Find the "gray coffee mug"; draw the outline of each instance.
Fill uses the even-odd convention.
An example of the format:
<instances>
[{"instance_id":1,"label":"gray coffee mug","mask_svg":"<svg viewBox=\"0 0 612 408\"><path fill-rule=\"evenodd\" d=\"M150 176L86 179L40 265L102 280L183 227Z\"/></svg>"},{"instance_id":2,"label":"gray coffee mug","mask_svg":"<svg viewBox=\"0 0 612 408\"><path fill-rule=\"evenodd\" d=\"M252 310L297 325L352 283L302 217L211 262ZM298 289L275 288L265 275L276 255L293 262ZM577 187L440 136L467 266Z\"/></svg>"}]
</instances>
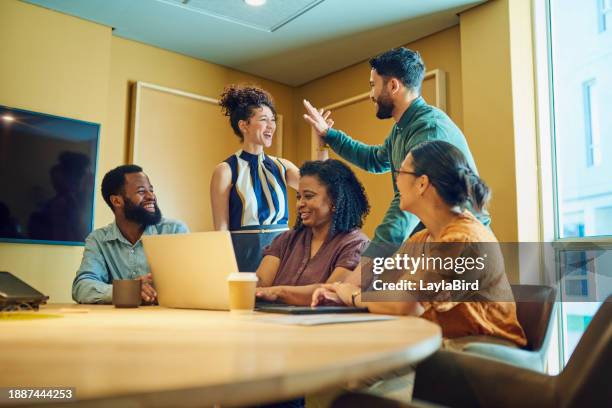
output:
<instances>
[{"instance_id":1,"label":"gray coffee mug","mask_svg":"<svg viewBox=\"0 0 612 408\"><path fill-rule=\"evenodd\" d=\"M113 280L113 287L112 302L116 308L137 308L141 303L141 280L132 279Z\"/></svg>"}]
</instances>

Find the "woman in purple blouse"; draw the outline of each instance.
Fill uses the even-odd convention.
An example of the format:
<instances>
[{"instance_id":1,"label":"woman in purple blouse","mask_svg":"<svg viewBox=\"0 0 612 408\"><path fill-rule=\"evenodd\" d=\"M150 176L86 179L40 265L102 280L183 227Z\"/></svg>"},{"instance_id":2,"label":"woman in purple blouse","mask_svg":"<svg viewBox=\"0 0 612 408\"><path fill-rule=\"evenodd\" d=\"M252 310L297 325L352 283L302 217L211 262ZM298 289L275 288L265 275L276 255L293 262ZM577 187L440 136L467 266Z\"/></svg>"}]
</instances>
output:
<instances>
[{"instance_id":1,"label":"woman in purple blouse","mask_svg":"<svg viewBox=\"0 0 612 408\"><path fill-rule=\"evenodd\" d=\"M324 283L339 282L359 264L361 254L369 242L360 229L369 211L369 204L363 186L349 167L337 160L306 162L300 169L300 176L297 197L297 207L298 217L294 228L278 236L263 252L264 257L257 271L259 279L258 297L270 301L281 301L289 304L302 305L309 305L313 291Z\"/></svg>"}]
</instances>

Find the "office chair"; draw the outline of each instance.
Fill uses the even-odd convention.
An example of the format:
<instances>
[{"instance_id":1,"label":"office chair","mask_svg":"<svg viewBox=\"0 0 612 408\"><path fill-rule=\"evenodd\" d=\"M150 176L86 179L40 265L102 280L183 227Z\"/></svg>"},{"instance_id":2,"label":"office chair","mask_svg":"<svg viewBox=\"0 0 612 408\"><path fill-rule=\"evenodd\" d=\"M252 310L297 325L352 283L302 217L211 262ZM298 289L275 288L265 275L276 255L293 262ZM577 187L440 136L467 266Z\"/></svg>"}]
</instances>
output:
<instances>
[{"instance_id":1,"label":"office chair","mask_svg":"<svg viewBox=\"0 0 612 408\"><path fill-rule=\"evenodd\" d=\"M512 290L516 304L517 317L526 334L528 344L523 348L513 348L497 344L477 342L467 344L462 351L495 359L506 363L544 373L547 353L552 334L553 320L557 309L555 301L556 295L556 289L552 287L539 285L512 285Z\"/></svg>"},{"instance_id":2,"label":"office chair","mask_svg":"<svg viewBox=\"0 0 612 408\"><path fill-rule=\"evenodd\" d=\"M609 296L597 312L580 340L564 370L558 376L551 376L467 353L460 353L441 350L417 366L413 398L454 408L465 407L530 407L545 408L550 407L573 408L609 406L612 399L612 388L609 383L612 373L612 296Z\"/></svg>"}]
</instances>

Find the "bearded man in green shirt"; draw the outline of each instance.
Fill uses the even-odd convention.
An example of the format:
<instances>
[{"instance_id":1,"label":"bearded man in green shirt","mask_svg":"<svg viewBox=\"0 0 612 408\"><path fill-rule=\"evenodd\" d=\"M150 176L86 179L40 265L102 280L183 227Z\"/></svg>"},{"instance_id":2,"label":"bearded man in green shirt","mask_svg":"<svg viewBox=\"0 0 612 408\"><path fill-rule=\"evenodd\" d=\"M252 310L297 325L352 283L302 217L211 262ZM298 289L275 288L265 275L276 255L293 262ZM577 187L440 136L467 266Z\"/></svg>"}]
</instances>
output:
<instances>
[{"instance_id":1,"label":"bearded man in green shirt","mask_svg":"<svg viewBox=\"0 0 612 408\"><path fill-rule=\"evenodd\" d=\"M330 126L333 122L328 119L330 113L317 110L308 101L304 100L306 111L304 118L312 127L323 143L328 144L338 155L357 166L371 173L391 173L394 195L382 222L376 229L371 244L362 255L369 258L389 256L395 252L403 241L418 230L419 220L416 216L399 208L399 195L394 174L412 148L422 142L429 140L444 140L454 145L462 151L473 171L477 174L477 169L472 155L462 132L443 111L427 104L420 94L421 87L425 72L425 66L418 52L403 47L390 50L370 60L371 71L370 78L370 97L375 104L377 118L384 119L393 118L395 122L388 136L381 145L367 145ZM488 212L478 213L468 207L484 225L489 225L490 219Z\"/></svg>"}]
</instances>

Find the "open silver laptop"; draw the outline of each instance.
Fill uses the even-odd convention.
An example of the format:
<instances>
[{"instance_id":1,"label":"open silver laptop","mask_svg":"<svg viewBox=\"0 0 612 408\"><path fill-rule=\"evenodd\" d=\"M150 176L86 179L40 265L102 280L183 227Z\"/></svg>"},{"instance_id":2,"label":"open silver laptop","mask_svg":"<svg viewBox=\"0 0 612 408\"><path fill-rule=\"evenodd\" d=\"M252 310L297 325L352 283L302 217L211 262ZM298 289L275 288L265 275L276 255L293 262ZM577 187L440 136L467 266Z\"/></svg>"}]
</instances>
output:
<instances>
[{"instance_id":1,"label":"open silver laptop","mask_svg":"<svg viewBox=\"0 0 612 408\"><path fill-rule=\"evenodd\" d=\"M233 249L230 233L226 231L217 231L183 234L151 235L142 237L145 253L150 267L158 297L159 304L163 307L220 310L229 310L229 300L227 278L230 273L239 272Z\"/></svg>"}]
</instances>

